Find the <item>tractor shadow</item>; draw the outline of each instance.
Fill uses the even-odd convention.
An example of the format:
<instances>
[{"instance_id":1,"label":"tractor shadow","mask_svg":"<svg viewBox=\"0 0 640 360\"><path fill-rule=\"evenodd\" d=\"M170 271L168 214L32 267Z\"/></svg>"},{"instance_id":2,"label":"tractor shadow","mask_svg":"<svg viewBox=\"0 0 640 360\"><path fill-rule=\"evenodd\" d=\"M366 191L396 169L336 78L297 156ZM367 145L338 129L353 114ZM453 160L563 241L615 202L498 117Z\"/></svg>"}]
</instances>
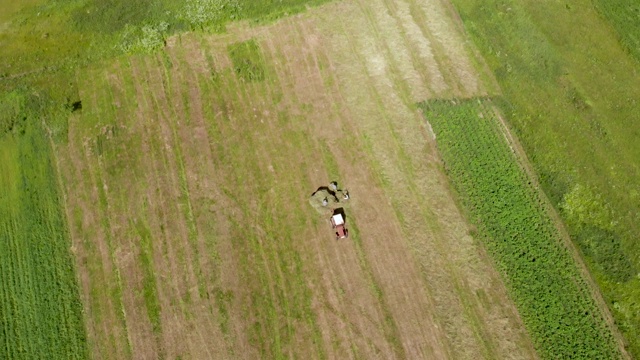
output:
<instances>
[{"instance_id":1,"label":"tractor shadow","mask_svg":"<svg viewBox=\"0 0 640 360\"><path fill-rule=\"evenodd\" d=\"M336 201L339 201L335 191L326 186L321 186L315 191L311 194L312 198L316 193L321 192L326 192L330 195L335 198Z\"/></svg>"},{"instance_id":2,"label":"tractor shadow","mask_svg":"<svg viewBox=\"0 0 640 360\"><path fill-rule=\"evenodd\" d=\"M341 208L336 208L333 212L332 216L337 214L341 215L346 225L346 222L347 218L345 213L344 208L340 207Z\"/></svg>"}]
</instances>

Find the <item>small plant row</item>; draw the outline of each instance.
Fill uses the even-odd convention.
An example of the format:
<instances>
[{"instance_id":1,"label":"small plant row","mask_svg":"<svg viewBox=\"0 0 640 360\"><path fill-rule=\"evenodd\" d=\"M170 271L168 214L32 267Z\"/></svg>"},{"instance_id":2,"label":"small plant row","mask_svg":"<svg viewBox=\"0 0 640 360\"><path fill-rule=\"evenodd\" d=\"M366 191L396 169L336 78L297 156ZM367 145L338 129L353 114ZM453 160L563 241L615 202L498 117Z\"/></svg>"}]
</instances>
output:
<instances>
[{"instance_id":1,"label":"small plant row","mask_svg":"<svg viewBox=\"0 0 640 360\"><path fill-rule=\"evenodd\" d=\"M420 104L425 116L435 131L437 144L451 182L461 198L472 221L478 228L478 237L483 240L502 274L540 356L546 359L615 359L621 357L611 331L607 326L597 305L569 250L565 247L555 225L541 199L506 140L490 101L485 99L460 100L440 100Z\"/></svg>"}]
</instances>

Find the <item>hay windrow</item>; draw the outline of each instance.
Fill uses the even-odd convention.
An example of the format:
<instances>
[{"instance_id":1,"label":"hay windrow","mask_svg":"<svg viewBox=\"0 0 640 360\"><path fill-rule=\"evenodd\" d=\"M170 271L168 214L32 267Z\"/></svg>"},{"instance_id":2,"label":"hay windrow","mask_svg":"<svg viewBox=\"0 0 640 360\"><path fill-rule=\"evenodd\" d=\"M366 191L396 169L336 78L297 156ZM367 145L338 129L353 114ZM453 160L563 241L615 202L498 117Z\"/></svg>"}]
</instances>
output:
<instances>
[{"instance_id":1,"label":"hay windrow","mask_svg":"<svg viewBox=\"0 0 640 360\"><path fill-rule=\"evenodd\" d=\"M349 197L347 190L338 189L332 190L331 188L323 186L317 189L309 198L309 202L314 209L319 213L323 215L328 215L333 214L336 209L343 207L348 203Z\"/></svg>"}]
</instances>

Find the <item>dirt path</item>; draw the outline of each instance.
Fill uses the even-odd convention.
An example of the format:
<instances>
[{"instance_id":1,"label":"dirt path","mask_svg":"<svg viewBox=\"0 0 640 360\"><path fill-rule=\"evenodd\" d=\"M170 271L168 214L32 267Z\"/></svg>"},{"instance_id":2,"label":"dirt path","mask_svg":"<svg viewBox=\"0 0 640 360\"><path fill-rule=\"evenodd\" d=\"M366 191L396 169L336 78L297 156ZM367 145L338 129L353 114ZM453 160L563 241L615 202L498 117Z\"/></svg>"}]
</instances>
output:
<instances>
[{"instance_id":1,"label":"dirt path","mask_svg":"<svg viewBox=\"0 0 640 360\"><path fill-rule=\"evenodd\" d=\"M350 0L335 2L267 26L253 28L241 23L221 36L187 34L169 40L165 54L123 60L81 82L82 96L92 98L79 117L71 119L69 144L57 150L64 177L68 214L77 214L72 231L92 348L95 358L268 358L351 359L434 358L469 359L488 358L525 359L537 357L500 279L482 248L475 242L450 193L429 130L413 104L424 99L480 96L487 92L461 34L444 5L435 0ZM326 220L308 205L307 196L333 179L348 187L352 198L345 208L351 238L336 243ZM228 44L253 39L259 46L264 79L254 82L237 75L228 53Z\"/></svg>"}]
</instances>

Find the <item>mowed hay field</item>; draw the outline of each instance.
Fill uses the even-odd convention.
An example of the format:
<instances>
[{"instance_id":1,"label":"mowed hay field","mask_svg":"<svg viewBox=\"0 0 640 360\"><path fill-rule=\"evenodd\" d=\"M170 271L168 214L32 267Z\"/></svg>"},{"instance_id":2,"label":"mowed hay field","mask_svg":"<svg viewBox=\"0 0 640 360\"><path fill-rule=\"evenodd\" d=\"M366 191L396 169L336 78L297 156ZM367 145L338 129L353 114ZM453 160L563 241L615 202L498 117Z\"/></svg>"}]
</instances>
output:
<instances>
[{"instance_id":1,"label":"mowed hay field","mask_svg":"<svg viewBox=\"0 0 640 360\"><path fill-rule=\"evenodd\" d=\"M243 24L232 26L225 35L186 34L169 39L165 50L157 55L129 57L77 73L82 109L70 118L68 143L55 145L56 163L64 185L64 197L77 268L90 350L94 358L177 359L229 358L412 359L537 358L533 346L498 274L456 206L436 152L434 137L414 103L434 98L487 96L495 87L472 50L468 48L452 12L438 0L346 0L325 5L269 25L254 27ZM333 180L349 190L351 198L345 208L350 237L336 242L327 218L320 215L307 203L311 192Z\"/></svg>"}]
</instances>

